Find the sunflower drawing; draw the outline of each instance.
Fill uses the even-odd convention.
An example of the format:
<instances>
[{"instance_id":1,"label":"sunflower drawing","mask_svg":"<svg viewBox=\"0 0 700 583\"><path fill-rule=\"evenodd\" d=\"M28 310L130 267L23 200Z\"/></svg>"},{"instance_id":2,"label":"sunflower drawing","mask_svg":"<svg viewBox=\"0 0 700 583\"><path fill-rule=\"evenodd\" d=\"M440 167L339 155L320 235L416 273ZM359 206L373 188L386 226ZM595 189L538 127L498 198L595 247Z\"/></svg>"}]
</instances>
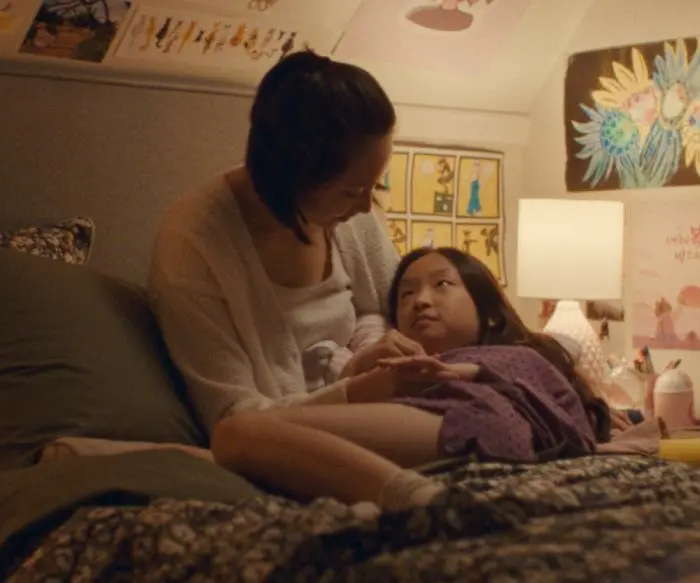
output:
<instances>
[{"instance_id":1,"label":"sunflower drawing","mask_svg":"<svg viewBox=\"0 0 700 583\"><path fill-rule=\"evenodd\" d=\"M660 187L668 183L684 161L687 166L693 166L700 176L700 47L689 62L687 46L683 39L674 43L664 43L663 53L654 57L651 71L641 52L634 47L631 51L631 69L618 62L612 62L613 77L598 78L600 88L591 92L592 107L580 103L580 107L587 117L587 122L570 122L579 134L574 140L582 147L576 155L579 159L588 160L588 167L583 179L593 187L605 180L615 171L622 188Z\"/></svg>"},{"instance_id":2,"label":"sunflower drawing","mask_svg":"<svg viewBox=\"0 0 700 583\"><path fill-rule=\"evenodd\" d=\"M583 180L595 186L602 180L607 180L614 169L617 173L623 188L637 188L643 180L639 167L640 149L640 131L630 114L624 111L607 109L596 103L593 109L583 104L579 104L590 121L583 123L572 121L573 125L581 135L574 140L584 147L575 155L581 159L589 159L589 164Z\"/></svg>"},{"instance_id":3,"label":"sunflower drawing","mask_svg":"<svg viewBox=\"0 0 700 583\"><path fill-rule=\"evenodd\" d=\"M696 99L689 107L683 122L682 131L681 129L683 145L685 152L685 164L689 167L693 167L700 178L700 99Z\"/></svg>"},{"instance_id":4,"label":"sunflower drawing","mask_svg":"<svg viewBox=\"0 0 700 583\"><path fill-rule=\"evenodd\" d=\"M591 96L595 102L608 109L627 112L640 130L640 138L644 140L657 114L659 102L659 93L655 86L644 59L639 49L633 48L631 52L632 62L632 70L617 62L613 62L612 66L615 78L599 77L599 83L603 89L592 92Z\"/></svg>"},{"instance_id":5,"label":"sunflower drawing","mask_svg":"<svg viewBox=\"0 0 700 583\"><path fill-rule=\"evenodd\" d=\"M681 131L683 147L685 151L685 163L687 167L693 167L700 178L700 49L698 49L688 66L688 94L694 97L687 107L681 125ZM698 45L700 48L700 41Z\"/></svg>"}]
</instances>

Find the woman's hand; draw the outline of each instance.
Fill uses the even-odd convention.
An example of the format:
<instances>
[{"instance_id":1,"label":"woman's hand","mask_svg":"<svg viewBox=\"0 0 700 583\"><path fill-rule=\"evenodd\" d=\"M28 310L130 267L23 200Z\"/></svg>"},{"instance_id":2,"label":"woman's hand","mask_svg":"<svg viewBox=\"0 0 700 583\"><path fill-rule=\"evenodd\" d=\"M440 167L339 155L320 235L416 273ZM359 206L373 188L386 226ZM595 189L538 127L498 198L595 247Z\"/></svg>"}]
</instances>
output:
<instances>
[{"instance_id":1,"label":"woman's hand","mask_svg":"<svg viewBox=\"0 0 700 583\"><path fill-rule=\"evenodd\" d=\"M382 359L378 362L380 367L396 371L398 375L407 381L433 384L442 381L457 380L470 381L474 380L480 371L479 365L468 363L445 363L432 356L424 355L417 355Z\"/></svg>"},{"instance_id":2,"label":"woman's hand","mask_svg":"<svg viewBox=\"0 0 700 583\"><path fill-rule=\"evenodd\" d=\"M420 344L408 338L397 331L392 329L387 332L379 341L359 351L350 359L340 375L340 378L351 377L372 371L377 365L379 360L384 359L404 356L425 355L425 351Z\"/></svg>"}]
</instances>

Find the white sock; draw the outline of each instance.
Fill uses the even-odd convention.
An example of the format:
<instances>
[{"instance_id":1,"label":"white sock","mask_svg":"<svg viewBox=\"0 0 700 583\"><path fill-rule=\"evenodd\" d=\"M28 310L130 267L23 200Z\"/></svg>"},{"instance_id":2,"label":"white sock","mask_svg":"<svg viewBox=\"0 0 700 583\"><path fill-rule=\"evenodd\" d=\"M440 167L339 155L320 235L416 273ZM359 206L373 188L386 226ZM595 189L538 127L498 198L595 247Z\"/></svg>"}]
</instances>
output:
<instances>
[{"instance_id":1,"label":"white sock","mask_svg":"<svg viewBox=\"0 0 700 583\"><path fill-rule=\"evenodd\" d=\"M372 502L366 501L353 504L350 508L355 515L361 519L366 520L375 520L380 516L381 510L378 505Z\"/></svg>"},{"instance_id":2,"label":"white sock","mask_svg":"<svg viewBox=\"0 0 700 583\"><path fill-rule=\"evenodd\" d=\"M418 506L425 506L431 503L436 496L445 490L444 486L412 470L402 470L397 473L383 486L378 503L379 507L387 511L398 511Z\"/></svg>"}]
</instances>

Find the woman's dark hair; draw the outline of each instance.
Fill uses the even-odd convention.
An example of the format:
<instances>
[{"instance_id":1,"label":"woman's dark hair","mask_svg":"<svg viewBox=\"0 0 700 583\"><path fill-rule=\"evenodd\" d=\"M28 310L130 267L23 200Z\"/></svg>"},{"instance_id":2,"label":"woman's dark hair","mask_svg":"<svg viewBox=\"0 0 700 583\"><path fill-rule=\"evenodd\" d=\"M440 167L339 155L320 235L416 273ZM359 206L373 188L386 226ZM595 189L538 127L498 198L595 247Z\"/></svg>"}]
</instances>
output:
<instances>
[{"instance_id":1,"label":"woman's dark hair","mask_svg":"<svg viewBox=\"0 0 700 583\"><path fill-rule=\"evenodd\" d=\"M593 427L598 441L602 442L610 440L611 423L609 407L603 400L595 396L589 384L584 377L577 372L573 358L558 341L546 334L536 333L529 330L503 292L499 283L483 262L455 248L444 247L435 249L423 248L412 251L403 257L397 269L390 289L388 301L389 309L389 322L395 328L397 324L397 319L400 283L409 266L417 260L432 253L438 253L448 259L458 272L464 285L474 302L479 319L479 345L518 345L530 347L546 359L563 374L578 394L586 411L595 420Z\"/></svg>"},{"instance_id":2,"label":"woman's dark hair","mask_svg":"<svg viewBox=\"0 0 700 583\"><path fill-rule=\"evenodd\" d=\"M269 70L260 83L252 106L245 164L254 188L272 214L283 224L292 229L302 241L309 242L304 227L305 221L298 204L301 197L339 177L348 167L352 158L364 145L368 139L384 137L394 128L396 121L394 107L378 82L366 71L353 65L333 61L309 51L288 55Z\"/></svg>"}]
</instances>

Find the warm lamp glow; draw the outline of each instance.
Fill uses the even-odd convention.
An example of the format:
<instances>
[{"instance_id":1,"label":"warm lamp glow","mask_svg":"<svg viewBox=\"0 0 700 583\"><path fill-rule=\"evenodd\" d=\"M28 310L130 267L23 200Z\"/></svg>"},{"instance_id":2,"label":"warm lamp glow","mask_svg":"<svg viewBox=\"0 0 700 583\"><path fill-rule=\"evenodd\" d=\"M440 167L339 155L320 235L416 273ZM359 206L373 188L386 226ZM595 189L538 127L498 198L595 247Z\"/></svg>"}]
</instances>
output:
<instances>
[{"instance_id":1,"label":"warm lamp glow","mask_svg":"<svg viewBox=\"0 0 700 583\"><path fill-rule=\"evenodd\" d=\"M527 298L582 300L612 300L621 298L623 265L624 204L615 201L544 199L521 199L519 204L517 263L517 288L519 296Z\"/></svg>"}]
</instances>

